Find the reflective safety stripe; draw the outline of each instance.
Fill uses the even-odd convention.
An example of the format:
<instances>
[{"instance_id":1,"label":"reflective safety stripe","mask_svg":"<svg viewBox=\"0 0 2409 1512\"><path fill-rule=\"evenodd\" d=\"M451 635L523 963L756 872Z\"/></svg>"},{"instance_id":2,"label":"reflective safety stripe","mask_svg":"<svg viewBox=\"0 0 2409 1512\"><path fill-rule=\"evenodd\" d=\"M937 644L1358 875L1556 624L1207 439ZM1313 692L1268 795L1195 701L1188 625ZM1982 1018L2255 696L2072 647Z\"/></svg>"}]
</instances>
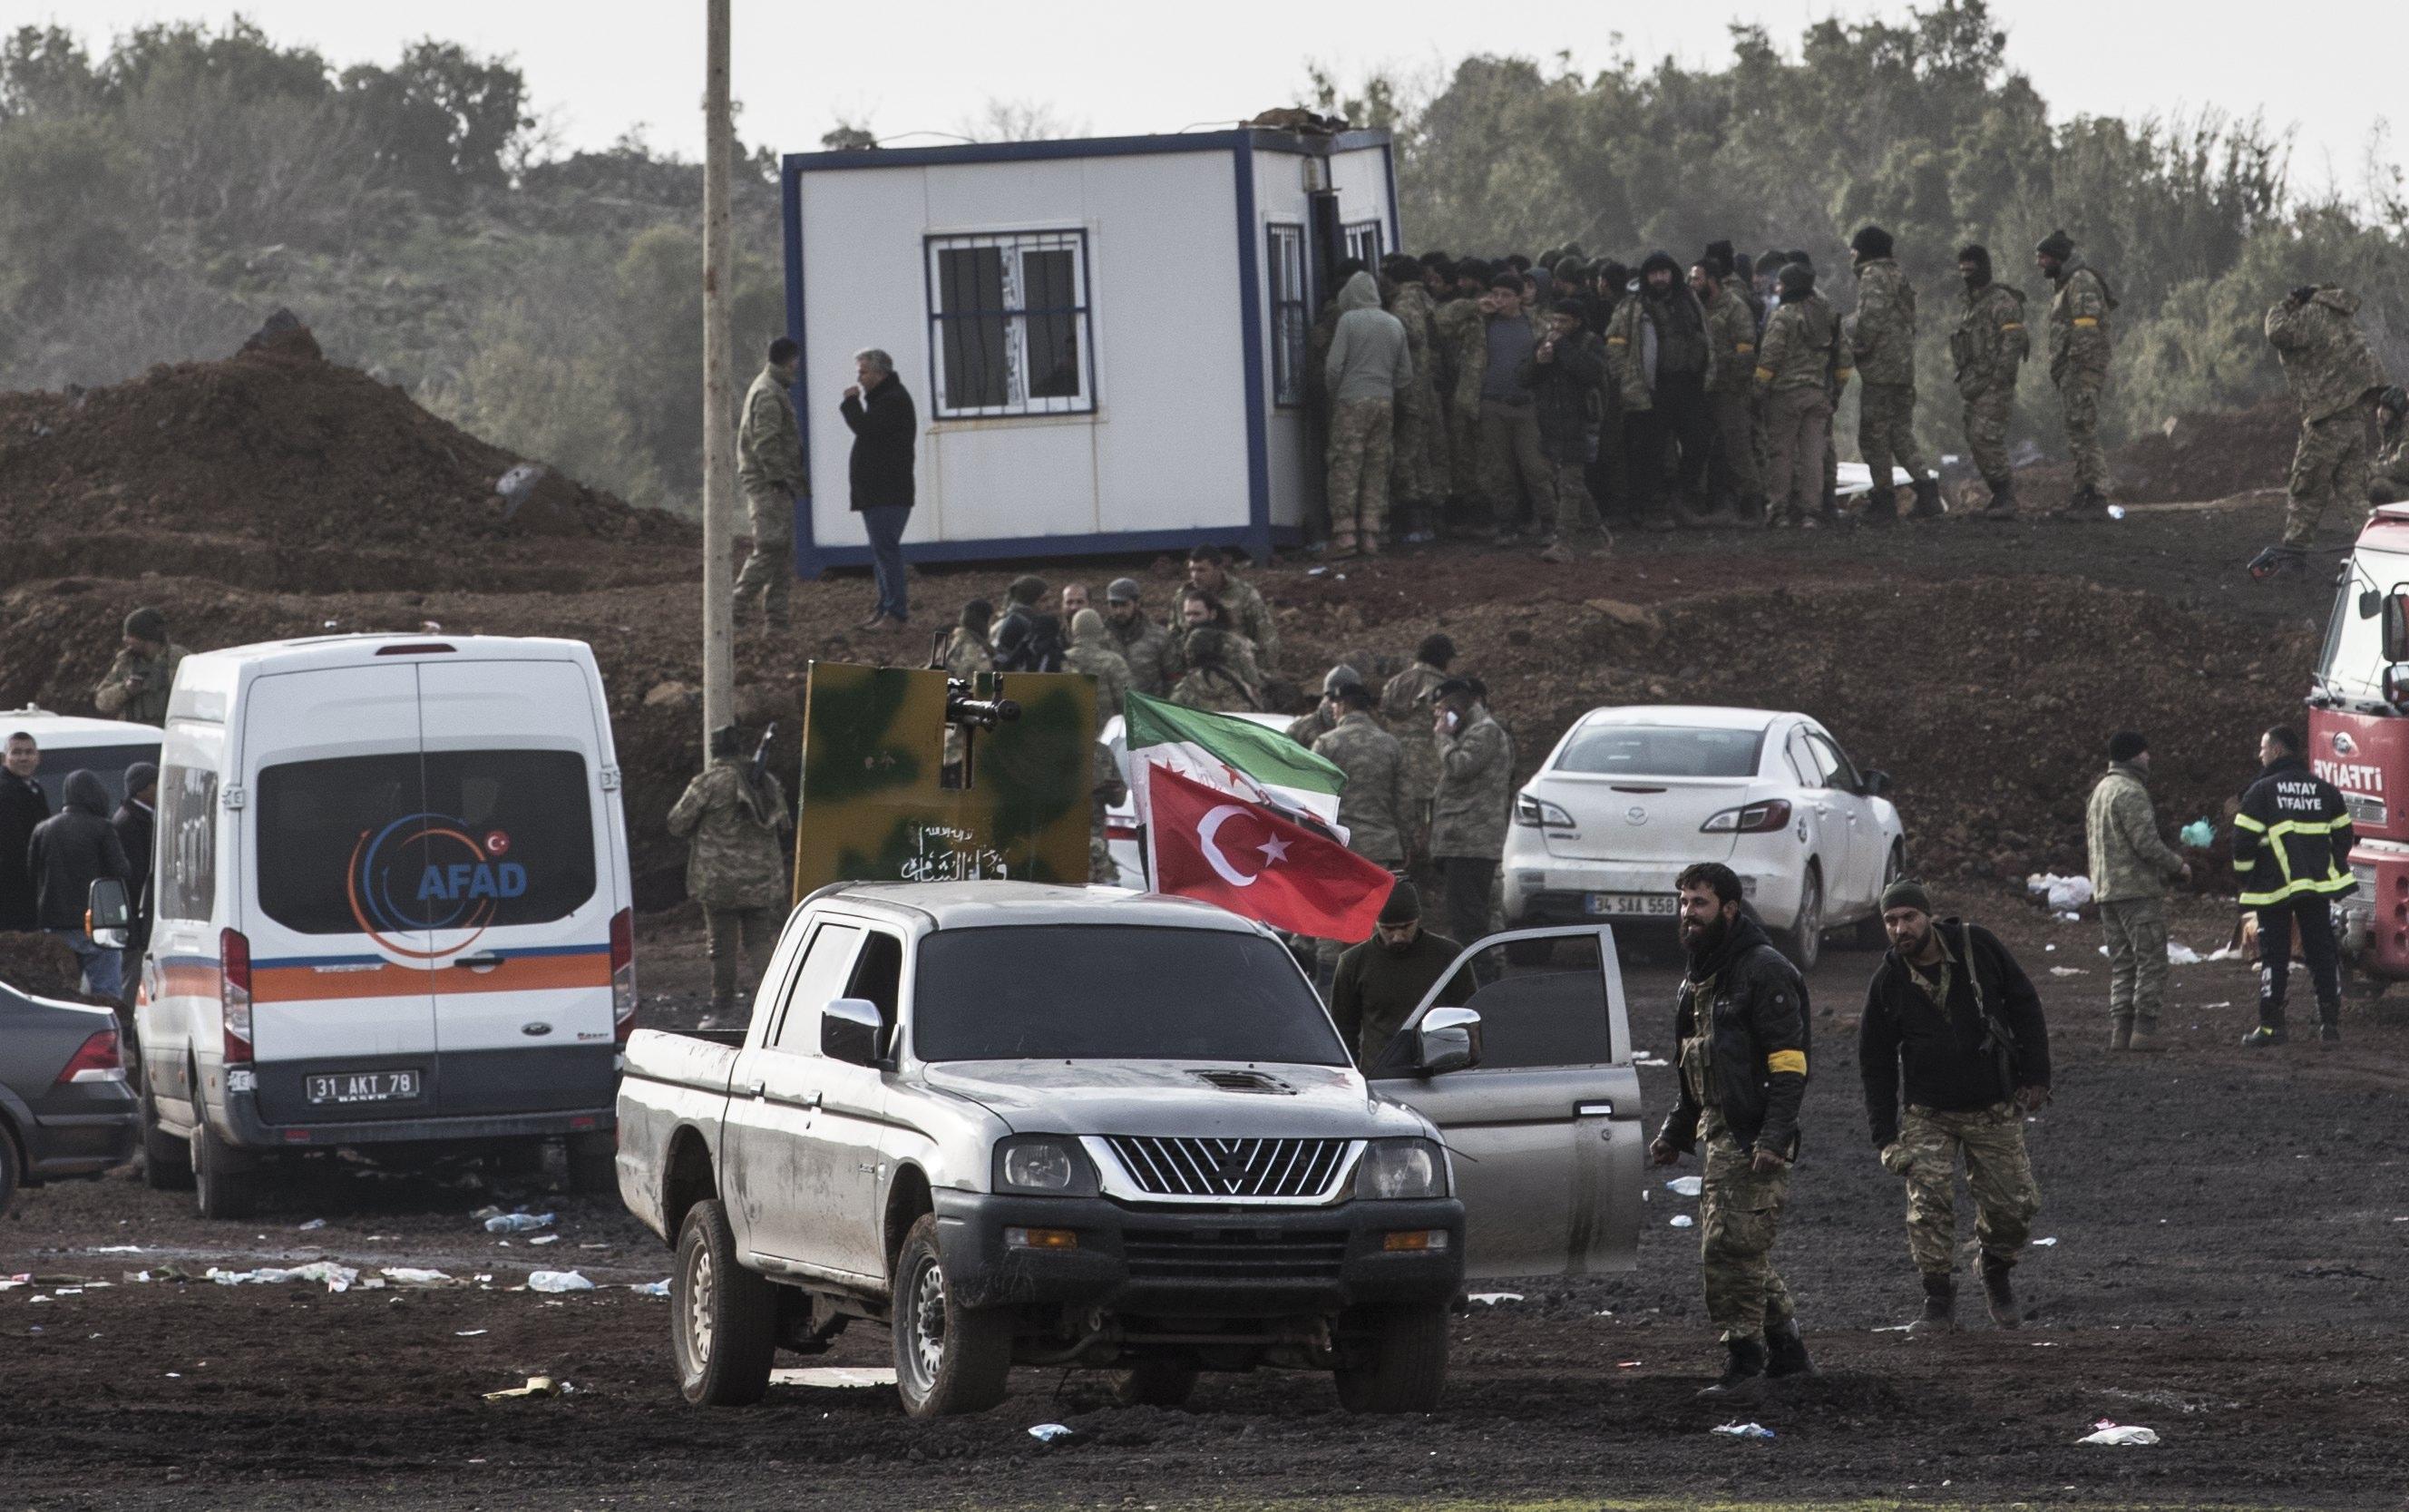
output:
<instances>
[{"instance_id":1,"label":"reflective safety stripe","mask_svg":"<svg viewBox=\"0 0 2409 1512\"><path fill-rule=\"evenodd\" d=\"M2233 821L2237 828L2248 829L2263 833L2268 829L2264 823L2246 814L2237 814Z\"/></svg>"},{"instance_id":2,"label":"reflective safety stripe","mask_svg":"<svg viewBox=\"0 0 2409 1512\"><path fill-rule=\"evenodd\" d=\"M1804 1052L1796 1050L1783 1050L1771 1053L1767 1059L1767 1072L1771 1073L1792 1073L1803 1075L1807 1073L1807 1059Z\"/></svg>"},{"instance_id":3,"label":"reflective safety stripe","mask_svg":"<svg viewBox=\"0 0 2409 1512\"><path fill-rule=\"evenodd\" d=\"M2099 320L2094 317L2074 317L2071 324L2077 328L2085 328L2096 327L2099 324Z\"/></svg>"},{"instance_id":4,"label":"reflective safety stripe","mask_svg":"<svg viewBox=\"0 0 2409 1512\"><path fill-rule=\"evenodd\" d=\"M2239 894L2238 902L2244 907L2258 907L2281 902L2301 894L2335 895L2348 892L2355 887L2355 879L2345 874L2319 880L2307 878L2287 881L2284 886L2270 892L2246 892Z\"/></svg>"}]
</instances>

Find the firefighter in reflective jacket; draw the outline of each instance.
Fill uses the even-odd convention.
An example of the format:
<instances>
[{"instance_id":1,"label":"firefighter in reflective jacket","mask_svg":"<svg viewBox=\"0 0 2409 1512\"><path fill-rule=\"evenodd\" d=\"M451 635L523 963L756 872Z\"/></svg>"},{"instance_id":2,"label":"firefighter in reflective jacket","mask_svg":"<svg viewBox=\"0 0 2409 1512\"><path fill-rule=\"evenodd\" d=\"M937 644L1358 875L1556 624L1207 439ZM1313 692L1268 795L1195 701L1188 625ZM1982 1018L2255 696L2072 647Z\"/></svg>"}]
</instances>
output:
<instances>
[{"instance_id":1,"label":"firefighter in reflective jacket","mask_svg":"<svg viewBox=\"0 0 2409 1512\"><path fill-rule=\"evenodd\" d=\"M2285 1006L2294 930L2309 968L2317 1002L2321 1043L2327 1049L2338 1044L2340 992L2338 958L2330 904L2357 890L2348 857L2355 839L2346 801L2336 786L2312 774L2302 756L2303 740L2296 730L2280 726L2263 733L2258 749L2263 769L2246 789L2233 822L2232 849L2243 905L2255 909L2260 965L2258 1027L2242 1040L2246 1047L2286 1044Z\"/></svg>"}]
</instances>

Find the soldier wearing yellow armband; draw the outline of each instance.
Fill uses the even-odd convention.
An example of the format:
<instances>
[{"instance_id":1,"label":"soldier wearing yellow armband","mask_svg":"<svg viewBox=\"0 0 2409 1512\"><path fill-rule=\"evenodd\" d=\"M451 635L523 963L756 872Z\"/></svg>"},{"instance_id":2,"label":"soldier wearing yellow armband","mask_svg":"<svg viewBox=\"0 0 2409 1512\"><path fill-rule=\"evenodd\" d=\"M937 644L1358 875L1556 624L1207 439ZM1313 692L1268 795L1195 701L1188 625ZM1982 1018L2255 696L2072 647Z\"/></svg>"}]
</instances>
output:
<instances>
[{"instance_id":1,"label":"soldier wearing yellow armband","mask_svg":"<svg viewBox=\"0 0 2409 1512\"><path fill-rule=\"evenodd\" d=\"M2106 456L2098 437L2098 402L2107 376L2111 351L2109 318L2118 302L2102 275L2085 262L2066 232L2057 229L2036 247L2037 265L2056 288L2048 313L2048 345L2052 381L2059 392L2076 486L2070 502L2052 517L2073 522L2105 520L2110 482Z\"/></svg>"},{"instance_id":2,"label":"soldier wearing yellow armband","mask_svg":"<svg viewBox=\"0 0 2409 1512\"><path fill-rule=\"evenodd\" d=\"M1707 393L1716 438L1709 473L1710 520L1718 524L1759 524L1763 518L1764 490L1757 464L1755 357L1757 350L1757 315L1734 273L1734 252L1729 241L1711 242L1694 270L1694 287L1703 301L1714 364Z\"/></svg>"},{"instance_id":3,"label":"soldier wearing yellow armband","mask_svg":"<svg viewBox=\"0 0 2409 1512\"><path fill-rule=\"evenodd\" d=\"M1994 281L1991 256L1984 246L1970 243L1958 252L1957 264L1966 290L1957 325L1952 334L1950 347L1969 454L1992 496L1978 518L1996 522L2014 520L2017 511L2006 443L2021 362L2030 353L2022 291Z\"/></svg>"},{"instance_id":4,"label":"soldier wearing yellow armband","mask_svg":"<svg viewBox=\"0 0 2409 1512\"><path fill-rule=\"evenodd\" d=\"M1677 877L1679 934L1688 963L1675 1015L1681 1084L1677 1102L1650 1148L1654 1164L1668 1166L1704 1144L1700 1217L1702 1278L1707 1312L1728 1353L1723 1376L1700 1394L1711 1400L1744 1399L1759 1391L1766 1378L1811 1374L1790 1293L1770 1260L1799 1144L1798 1116L1808 1074L1810 1015L1806 982L1742 904L1742 884L1729 866L1711 862L1692 865Z\"/></svg>"}]
</instances>

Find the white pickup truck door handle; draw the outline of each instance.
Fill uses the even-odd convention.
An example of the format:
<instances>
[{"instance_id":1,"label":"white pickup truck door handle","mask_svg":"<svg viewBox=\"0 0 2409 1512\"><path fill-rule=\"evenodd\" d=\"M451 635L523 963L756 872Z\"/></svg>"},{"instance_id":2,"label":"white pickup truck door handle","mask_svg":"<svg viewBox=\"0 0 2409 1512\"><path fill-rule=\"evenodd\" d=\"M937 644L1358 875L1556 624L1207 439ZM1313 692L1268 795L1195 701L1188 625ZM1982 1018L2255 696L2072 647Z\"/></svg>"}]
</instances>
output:
<instances>
[{"instance_id":1,"label":"white pickup truck door handle","mask_svg":"<svg viewBox=\"0 0 2409 1512\"><path fill-rule=\"evenodd\" d=\"M1614 1113L1614 1105L1609 1102L1579 1102L1576 1107L1576 1116L1582 1117L1611 1117Z\"/></svg>"},{"instance_id":2,"label":"white pickup truck door handle","mask_svg":"<svg viewBox=\"0 0 2409 1512\"><path fill-rule=\"evenodd\" d=\"M762 1099L766 1093L766 1083L759 1081L754 1081L749 1087L749 1095L756 1099Z\"/></svg>"}]
</instances>

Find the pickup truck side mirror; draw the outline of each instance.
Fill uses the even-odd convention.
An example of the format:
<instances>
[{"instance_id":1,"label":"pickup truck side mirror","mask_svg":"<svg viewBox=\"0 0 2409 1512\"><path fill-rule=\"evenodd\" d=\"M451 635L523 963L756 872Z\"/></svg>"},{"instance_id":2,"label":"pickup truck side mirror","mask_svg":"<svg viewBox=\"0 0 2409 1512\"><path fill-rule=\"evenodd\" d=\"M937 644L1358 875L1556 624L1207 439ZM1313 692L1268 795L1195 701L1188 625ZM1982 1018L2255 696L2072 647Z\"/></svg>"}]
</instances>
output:
<instances>
[{"instance_id":1,"label":"pickup truck side mirror","mask_svg":"<svg viewBox=\"0 0 2409 1512\"><path fill-rule=\"evenodd\" d=\"M129 903L124 883L112 877L94 880L89 887L85 932L94 944L103 948L122 949L129 943L131 923Z\"/></svg>"},{"instance_id":2,"label":"pickup truck side mirror","mask_svg":"<svg viewBox=\"0 0 2409 1512\"><path fill-rule=\"evenodd\" d=\"M1883 796L1893 787L1893 780L1888 772L1876 769L1867 769L1861 774L1860 789L1862 796L1872 798Z\"/></svg>"},{"instance_id":3,"label":"pickup truck side mirror","mask_svg":"<svg viewBox=\"0 0 2409 1512\"><path fill-rule=\"evenodd\" d=\"M1435 1007L1425 1014L1417 1030L1417 1071L1428 1077L1479 1066L1481 1057L1481 1015L1475 1010L1451 1007Z\"/></svg>"},{"instance_id":4,"label":"pickup truck side mirror","mask_svg":"<svg viewBox=\"0 0 2409 1512\"><path fill-rule=\"evenodd\" d=\"M2387 663L2409 662L2409 596L2392 594L2384 599L2381 623L2381 648L2384 660Z\"/></svg>"},{"instance_id":5,"label":"pickup truck side mirror","mask_svg":"<svg viewBox=\"0 0 2409 1512\"><path fill-rule=\"evenodd\" d=\"M885 1023L875 1004L861 999L838 999L828 1002L820 1012L820 1052L829 1058L863 1066L874 1066L878 1061Z\"/></svg>"},{"instance_id":6,"label":"pickup truck side mirror","mask_svg":"<svg viewBox=\"0 0 2409 1512\"><path fill-rule=\"evenodd\" d=\"M2386 666L2382 683L2385 702L2397 707L2409 703L2409 666L2397 663Z\"/></svg>"}]
</instances>

